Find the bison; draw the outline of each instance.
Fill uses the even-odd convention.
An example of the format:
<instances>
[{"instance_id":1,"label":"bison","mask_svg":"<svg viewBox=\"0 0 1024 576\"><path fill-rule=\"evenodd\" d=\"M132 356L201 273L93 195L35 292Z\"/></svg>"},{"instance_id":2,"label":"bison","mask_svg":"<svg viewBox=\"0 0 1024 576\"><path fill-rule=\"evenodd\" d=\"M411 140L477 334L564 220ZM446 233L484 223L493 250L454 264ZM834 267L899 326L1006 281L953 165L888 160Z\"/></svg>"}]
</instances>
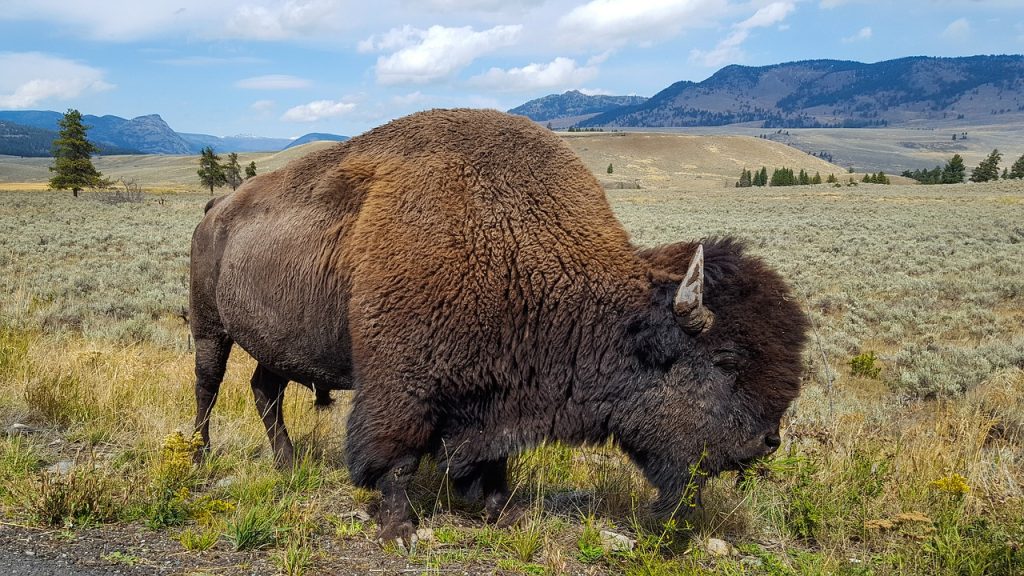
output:
<instances>
[{"instance_id":1,"label":"bison","mask_svg":"<svg viewBox=\"0 0 1024 576\"><path fill-rule=\"evenodd\" d=\"M615 217L598 181L560 138L525 118L484 110L434 110L405 117L252 180L209 208L194 234L191 265L190 320L196 348L197 429L209 446L208 420L233 342L257 359L251 386L278 464L287 467L293 458L280 407L288 380L313 388L322 402L330 390L355 388L347 433L347 465L355 485L381 489L380 538L408 537L415 530L406 489L422 455L433 455L462 492L480 494L488 518L496 521L511 496L505 473L509 456L550 439L578 446L613 439L660 492L653 510L672 515L693 478L740 468L780 446L779 421L799 390L807 322L782 278L734 239L718 238L638 250Z\"/></svg>"}]
</instances>

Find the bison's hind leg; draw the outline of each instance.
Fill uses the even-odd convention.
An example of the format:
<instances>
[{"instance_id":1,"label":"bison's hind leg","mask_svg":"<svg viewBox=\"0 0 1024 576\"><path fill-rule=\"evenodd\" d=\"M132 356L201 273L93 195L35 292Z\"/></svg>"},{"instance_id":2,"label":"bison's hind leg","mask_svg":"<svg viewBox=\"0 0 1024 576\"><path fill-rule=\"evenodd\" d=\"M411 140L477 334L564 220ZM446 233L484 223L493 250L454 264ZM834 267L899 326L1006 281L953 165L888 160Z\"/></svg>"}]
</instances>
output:
<instances>
[{"instance_id":1,"label":"bison's hind leg","mask_svg":"<svg viewBox=\"0 0 1024 576\"><path fill-rule=\"evenodd\" d=\"M478 497L482 499L484 510L485 521L504 527L515 524L524 514L524 509L518 504L512 501L512 494L509 487L507 477L507 458L502 458L477 463L470 467L469 473L454 479L455 489L463 496L474 498Z\"/></svg>"},{"instance_id":2,"label":"bison's hind leg","mask_svg":"<svg viewBox=\"0 0 1024 576\"><path fill-rule=\"evenodd\" d=\"M422 455L429 452L429 443L434 430L428 404L412 395L403 395L395 391L403 389L398 386L375 386L374 389L364 389L355 395L348 422L347 459L351 479L356 485L366 488L378 488L381 492L381 503L378 513L378 541L384 543L399 540L405 544L412 544L415 530L412 511L407 491Z\"/></svg>"},{"instance_id":3,"label":"bison's hind leg","mask_svg":"<svg viewBox=\"0 0 1024 576\"><path fill-rule=\"evenodd\" d=\"M196 432L200 433L203 444L202 449L196 453L197 464L210 449L209 425L211 415L225 372L232 345L231 339L224 334L213 337L195 337L195 372L196 376L195 393L197 408L195 427Z\"/></svg>"},{"instance_id":4,"label":"bison's hind leg","mask_svg":"<svg viewBox=\"0 0 1024 576\"><path fill-rule=\"evenodd\" d=\"M275 465L280 469L291 469L294 461L294 451L293 446L288 436L283 417L284 392L289 380L258 363L251 379L251 385L257 409L265 427L274 455Z\"/></svg>"}]
</instances>

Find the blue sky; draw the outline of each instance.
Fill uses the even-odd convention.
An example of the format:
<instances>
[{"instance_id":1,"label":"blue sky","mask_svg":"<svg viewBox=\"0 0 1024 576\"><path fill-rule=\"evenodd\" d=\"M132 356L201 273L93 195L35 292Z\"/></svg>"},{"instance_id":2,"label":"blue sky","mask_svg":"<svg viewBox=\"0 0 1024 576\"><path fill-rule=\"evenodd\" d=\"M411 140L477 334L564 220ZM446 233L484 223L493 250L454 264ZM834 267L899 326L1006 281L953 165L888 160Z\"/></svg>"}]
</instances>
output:
<instances>
[{"instance_id":1,"label":"blue sky","mask_svg":"<svg viewBox=\"0 0 1024 576\"><path fill-rule=\"evenodd\" d=\"M0 8L0 109L80 109L83 113L129 117L158 112L175 130L227 136L241 133L288 138L315 131L353 135L400 116L425 108L467 106L506 109L542 95L573 89L591 93L651 95L678 80L703 80L726 64L763 65L796 60L830 58L872 62L911 55L952 56L1024 52L1024 0L469 0L245 0L121 0L117 1L5 0Z\"/></svg>"}]
</instances>

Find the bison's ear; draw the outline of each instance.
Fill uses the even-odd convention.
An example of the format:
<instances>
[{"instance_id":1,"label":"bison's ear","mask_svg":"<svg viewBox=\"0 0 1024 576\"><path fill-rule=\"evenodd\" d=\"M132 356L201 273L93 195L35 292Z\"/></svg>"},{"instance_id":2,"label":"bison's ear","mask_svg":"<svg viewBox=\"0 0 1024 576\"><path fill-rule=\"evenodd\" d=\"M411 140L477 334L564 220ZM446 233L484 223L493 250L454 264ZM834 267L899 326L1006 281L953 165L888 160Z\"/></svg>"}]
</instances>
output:
<instances>
[{"instance_id":1,"label":"bison's ear","mask_svg":"<svg viewBox=\"0 0 1024 576\"><path fill-rule=\"evenodd\" d=\"M703 245L698 245L687 271L676 293L673 303L673 309L683 330L692 335L701 334L710 328L714 320L714 315L703 304L704 268Z\"/></svg>"}]
</instances>

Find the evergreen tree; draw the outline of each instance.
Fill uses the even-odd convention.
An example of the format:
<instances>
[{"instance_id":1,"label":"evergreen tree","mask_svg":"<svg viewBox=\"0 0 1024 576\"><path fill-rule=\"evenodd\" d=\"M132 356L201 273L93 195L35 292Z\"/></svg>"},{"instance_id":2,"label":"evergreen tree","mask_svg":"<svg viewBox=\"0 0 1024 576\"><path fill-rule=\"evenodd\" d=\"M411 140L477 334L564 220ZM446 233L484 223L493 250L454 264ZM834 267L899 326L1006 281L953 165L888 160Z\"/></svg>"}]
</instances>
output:
<instances>
[{"instance_id":1,"label":"evergreen tree","mask_svg":"<svg viewBox=\"0 0 1024 576\"><path fill-rule=\"evenodd\" d=\"M959 154L955 154L946 164L942 170L941 179L941 183L945 184L956 183L963 183L966 170L966 167L962 158Z\"/></svg>"},{"instance_id":2,"label":"evergreen tree","mask_svg":"<svg viewBox=\"0 0 1024 576\"><path fill-rule=\"evenodd\" d=\"M609 174L613 174L613 167L612 163L610 163L607 168L607 173Z\"/></svg>"},{"instance_id":3,"label":"evergreen tree","mask_svg":"<svg viewBox=\"0 0 1024 576\"><path fill-rule=\"evenodd\" d=\"M827 178L826 183L829 183L834 184L838 183L838 180L835 175L830 173L829 177Z\"/></svg>"},{"instance_id":4,"label":"evergreen tree","mask_svg":"<svg viewBox=\"0 0 1024 576\"><path fill-rule=\"evenodd\" d=\"M767 169L764 165L759 172L759 182L760 182L759 186L766 186L768 183L768 176Z\"/></svg>"},{"instance_id":5,"label":"evergreen tree","mask_svg":"<svg viewBox=\"0 0 1024 576\"><path fill-rule=\"evenodd\" d=\"M865 174L862 180L862 182L867 183L873 183L873 175Z\"/></svg>"},{"instance_id":6,"label":"evergreen tree","mask_svg":"<svg viewBox=\"0 0 1024 576\"><path fill-rule=\"evenodd\" d=\"M254 161L251 161L249 165L245 169L245 178L248 179L256 176L256 166Z\"/></svg>"},{"instance_id":7,"label":"evergreen tree","mask_svg":"<svg viewBox=\"0 0 1024 576\"><path fill-rule=\"evenodd\" d=\"M802 168L799 173L798 180L799 185L808 185L811 181L809 176Z\"/></svg>"},{"instance_id":8,"label":"evergreen tree","mask_svg":"<svg viewBox=\"0 0 1024 576\"><path fill-rule=\"evenodd\" d=\"M888 185L892 183L886 175L885 175L884 171L879 171L875 178L875 182L879 184L883 184Z\"/></svg>"},{"instance_id":9,"label":"evergreen tree","mask_svg":"<svg viewBox=\"0 0 1024 576\"><path fill-rule=\"evenodd\" d=\"M811 184L822 184L822 179L819 172L816 172L815 176L811 179Z\"/></svg>"},{"instance_id":10,"label":"evergreen tree","mask_svg":"<svg viewBox=\"0 0 1024 576\"><path fill-rule=\"evenodd\" d=\"M212 147L207 146L201 152L200 163L200 167L197 172L202 185L209 188L212 196L214 188L224 185L227 181L224 170L220 163L220 157L214 153Z\"/></svg>"},{"instance_id":11,"label":"evergreen tree","mask_svg":"<svg viewBox=\"0 0 1024 576\"><path fill-rule=\"evenodd\" d=\"M1024 179L1024 154L1018 159L1017 159L1011 167L1009 173L1009 178L1014 179Z\"/></svg>"},{"instance_id":12,"label":"evergreen tree","mask_svg":"<svg viewBox=\"0 0 1024 576\"><path fill-rule=\"evenodd\" d=\"M238 162L238 154L233 152L228 154L228 163L222 167L223 169L226 184L230 186L234 191L242 183L243 179L241 173L242 169Z\"/></svg>"},{"instance_id":13,"label":"evergreen tree","mask_svg":"<svg viewBox=\"0 0 1024 576\"><path fill-rule=\"evenodd\" d=\"M57 139L52 142L52 154L55 158L54 165L48 169L56 174L49 180L49 188L62 190L71 189L75 198L83 188L100 186L103 182L101 173L96 170L91 161L91 154L100 150L85 135L89 127L83 126L81 113L74 109L69 109L58 122L60 129Z\"/></svg>"},{"instance_id":14,"label":"evergreen tree","mask_svg":"<svg viewBox=\"0 0 1024 576\"><path fill-rule=\"evenodd\" d=\"M970 179L973 182L984 182L998 179L999 175L998 166L1002 156L998 149L994 149L990 155L973 170Z\"/></svg>"},{"instance_id":15,"label":"evergreen tree","mask_svg":"<svg viewBox=\"0 0 1024 576\"><path fill-rule=\"evenodd\" d=\"M744 168L741 172L741 175L738 182L736 183L736 187L752 187L752 175L750 171Z\"/></svg>"}]
</instances>

